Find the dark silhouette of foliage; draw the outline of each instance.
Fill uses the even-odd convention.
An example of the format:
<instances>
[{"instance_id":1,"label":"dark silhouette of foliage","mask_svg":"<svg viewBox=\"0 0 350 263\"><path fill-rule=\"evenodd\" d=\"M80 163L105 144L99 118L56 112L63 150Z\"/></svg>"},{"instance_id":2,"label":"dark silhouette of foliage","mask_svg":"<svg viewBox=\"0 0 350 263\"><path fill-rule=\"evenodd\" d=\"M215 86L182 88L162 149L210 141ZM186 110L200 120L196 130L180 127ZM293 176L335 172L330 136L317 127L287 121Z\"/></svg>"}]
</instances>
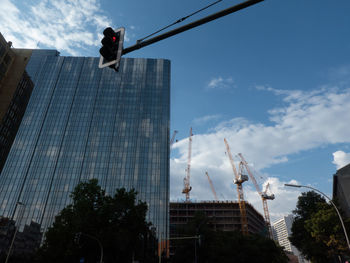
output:
<instances>
[{"instance_id":1,"label":"dark silhouette of foliage","mask_svg":"<svg viewBox=\"0 0 350 263\"><path fill-rule=\"evenodd\" d=\"M78 184L70 196L72 199L72 203L66 207L57 215L53 224L48 230L45 235L45 240L37 255L37 262L79 262L81 258L84 258L84 262L99 262L100 256L99 241L103 248L103 260L105 263L112 262L131 262L133 258L143 262L155 262L156 241L154 232L150 230L151 224L146 222L147 203L140 201L136 202L137 192L133 190L127 191L123 188L117 189L114 196L106 195L105 191L99 186L97 179L93 179L87 182L83 182Z\"/></svg>"},{"instance_id":2,"label":"dark silhouette of foliage","mask_svg":"<svg viewBox=\"0 0 350 263\"><path fill-rule=\"evenodd\" d=\"M194 217L194 219L182 228L178 229L178 236L200 236L200 240L196 239L184 240L179 240L173 242L175 249L175 254L170 262L189 263L195 262L195 250L198 263L217 262L225 263L227 262L244 263L249 262L272 263L281 263L288 262L288 259L281 247L277 246L275 242L270 239L260 235L252 234L248 236L244 236L239 232L214 231L210 226L210 219L205 216L204 213L197 213Z\"/></svg>"},{"instance_id":3,"label":"dark silhouette of foliage","mask_svg":"<svg viewBox=\"0 0 350 263\"><path fill-rule=\"evenodd\" d=\"M292 235L290 238L291 243L300 250L305 257L315 263L325 263L332 262L339 255L344 255L348 253L348 248L345 239L343 230L341 226L339 218L333 206L327 203L323 197L317 193L311 191L309 192L303 193L299 196L296 209L293 211L295 218L292 227Z\"/></svg>"}]
</instances>

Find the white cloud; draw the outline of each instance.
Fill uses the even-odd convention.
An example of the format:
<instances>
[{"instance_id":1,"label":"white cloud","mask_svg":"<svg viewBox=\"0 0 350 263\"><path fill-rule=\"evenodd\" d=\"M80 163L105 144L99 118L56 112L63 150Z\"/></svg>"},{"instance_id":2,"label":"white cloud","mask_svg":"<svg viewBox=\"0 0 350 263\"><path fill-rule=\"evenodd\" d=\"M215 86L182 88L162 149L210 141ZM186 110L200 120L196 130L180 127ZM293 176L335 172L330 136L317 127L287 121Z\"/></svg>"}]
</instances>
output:
<instances>
[{"instance_id":1,"label":"white cloud","mask_svg":"<svg viewBox=\"0 0 350 263\"><path fill-rule=\"evenodd\" d=\"M348 128L350 121L350 89L339 90L334 88L331 89L323 89L306 92L302 91L269 90L282 97L286 106L272 109L268 113L273 124L269 125L258 123L253 123L243 118L236 118L221 123L207 133L201 134L193 135L191 171L191 184L193 188L191 192L191 198L201 200L211 200L214 199L204 172L208 171L218 195L221 199L236 200L236 191L232 182L233 174L228 157L225 154L224 138L226 138L230 146L232 154L242 152L247 161L254 166L256 171L283 162L288 162L289 155L321 147L325 145L350 142L350 132ZM295 208L295 203L299 192L292 189L284 189L281 179L270 176L265 182L270 181L272 193L276 194L276 200L269 202L271 216L275 219L281 215L289 213ZM181 193L187 160L188 139L183 139L172 147L178 149L179 157L171 159L171 199L184 199ZM253 204L263 214L261 207L261 201L250 181L244 187L247 201Z\"/></svg>"},{"instance_id":2,"label":"white cloud","mask_svg":"<svg viewBox=\"0 0 350 263\"><path fill-rule=\"evenodd\" d=\"M345 153L344 151L340 151L340 150L333 153L333 162L336 166L338 170L339 169L350 163L350 153Z\"/></svg>"},{"instance_id":3,"label":"white cloud","mask_svg":"<svg viewBox=\"0 0 350 263\"><path fill-rule=\"evenodd\" d=\"M12 0L2 0L0 7L0 23L2 26L2 32L7 41L12 41L15 48L35 48L44 46L51 48L55 48L61 51L65 51L73 55L81 55L89 48L100 45L100 39L103 28L111 24L111 19L104 14L100 9L100 5L99 0L80 0L74 1L64 0L38 1L30 2L30 7L23 3L17 7ZM26 12L19 9L26 8Z\"/></svg>"},{"instance_id":4,"label":"white cloud","mask_svg":"<svg viewBox=\"0 0 350 263\"><path fill-rule=\"evenodd\" d=\"M234 83L233 79L231 77L225 78L219 77L215 77L217 78L212 78L209 82L207 86L207 89L228 89L235 88L236 86Z\"/></svg>"},{"instance_id":5,"label":"white cloud","mask_svg":"<svg viewBox=\"0 0 350 263\"><path fill-rule=\"evenodd\" d=\"M342 65L342 66L330 69L329 74L330 79L341 83L342 84L348 84L350 80L350 65L348 64L344 65Z\"/></svg>"},{"instance_id":6,"label":"white cloud","mask_svg":"<svg viewBox=\"0 0 350 263\"><path fill-rule=\"evenodd\" d=\"M214 115L207 115L202 117L196 118L193 120L193 124L198 125L202 125L212 121L216 121L220 119L222 116L218 114Z\"/></svg>"}]
</instances>

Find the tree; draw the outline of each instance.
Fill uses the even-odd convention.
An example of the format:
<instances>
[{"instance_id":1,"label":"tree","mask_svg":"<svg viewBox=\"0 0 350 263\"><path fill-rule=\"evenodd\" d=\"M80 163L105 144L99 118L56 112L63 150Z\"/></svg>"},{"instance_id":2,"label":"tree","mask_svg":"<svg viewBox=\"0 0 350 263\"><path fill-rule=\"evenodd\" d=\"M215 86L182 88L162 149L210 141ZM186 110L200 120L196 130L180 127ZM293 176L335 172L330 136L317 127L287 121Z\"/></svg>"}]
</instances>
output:
<instances>
[{"instance_id":1,"label":"tree","mask_svg":"<svg viewBox=\"0 0 350 263\"><path fill-rule=\"evenodd\" d=\"M339 221L339 217L331 204L319 204L320 210L312 214L311 218L305 222L305 227L306 229L316 241L321 242L327 246L328 250L328 254L333 255L345 254L348 253L348 247L344 235L343 229Z\"/></svg>"},{"instance_id":2,"label":"tree","mask_svg":"<svg viewBox=\"0 0 350 263\"><path fill-rule=\"evenodd\" d=\"M100 242L103 248L103 260L105 263L112 262L131 262L133 258L138 259L142 259L142 262L154 262L156 241L154 234L150 229L151 224L146 222L147 204L140 201L136 202L137 193L133 190L127 191L123 188L116 190L114 196L106 195L105 191L99 186L96 179L89 180L91 181L79 183L71 194L72 203L63 209L55 218L53 225L48 230L45 235L45 240L37 255L37 261L42 262L78 262L82 258L87 262L99 262L100 254Z\"/></svg>"},{"instance_id":3,"label":"tree","mask_svg":"<svg viewBox=\"0 0 350 263\"><path fill-rule=\"evenodd\" d=\"M296 209L293 211L295 218L292 227L292 234L290 238L291 243L300 250L305 257L315 263L326 263L331 261L334 259L335 255L344 254L348 252L344 237L344 235L338 216L332 205L327 203L323 197L317 193L310 191L299 196Z\"/></svg>"},{"instance_id":4,"label":"tree","mask_svg":"<svg viewBox=\"0 0 350 263\"><path fill-rule=\"evenodd\" d=\"M187 239L171 241L175 248L175 254L172 259L172 262L193 263L195 260L195 255L197 258L197 262L205 262L200 259L208 259L211 253L210 246L215 238L215 233L210 227L210 222L208 217L202 212L197 212L194 216L192 220L182 227L178 227L176 230L178 237L199 237L201 238Z\"/></svg>"},{"instance_id":5,"label":"tree","mask_svg":"<svg viewBox=\"0 0 350 263\"><path fill-rule=\"evenodd\" d=\"M266 237L260 235L254 234L250 234L247 236L242 235L240 232L222 232L218 231L216 237L216 241L213 245L211 251L211 260L206 262L236 262L241 263L248 262L271 263L281 263L288 262L288 259L284 252L282 248L277 245L274 241Z\"/></svg>"},{"instance_id":6,"label":"tree","mask_svg":"<svg viewBox=\"0 0 350 263\"><path fill-rule=\"evenodd\" d=\"M204 213L199 213L194 216L193 220L184 227L178 230L179 236L200 236L200 241L195 242L194 240L181 240L174 242L175 252L172 262L187 263L194 262L194 256L195 246L196 244L197 262L202 263L216 262L227 263L231 262L242 263L249 262L272 263L280 263L289 262L282 248L278 246L270 239L259 235L251 234L249 236L245 236L237 231L233 232L215 231L210 228L210 218L206 217Z\"/></svg>"}]
</instances>

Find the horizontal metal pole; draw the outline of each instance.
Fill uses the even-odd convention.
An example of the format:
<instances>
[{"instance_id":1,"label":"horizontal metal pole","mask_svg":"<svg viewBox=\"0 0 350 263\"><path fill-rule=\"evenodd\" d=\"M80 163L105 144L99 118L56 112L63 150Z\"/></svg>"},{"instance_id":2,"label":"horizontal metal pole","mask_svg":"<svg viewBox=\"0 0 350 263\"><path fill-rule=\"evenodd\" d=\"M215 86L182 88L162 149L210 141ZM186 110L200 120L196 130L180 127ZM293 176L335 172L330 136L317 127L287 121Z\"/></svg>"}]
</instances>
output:
<instances>
[{"instance_id":1,"label":"horizontal metal pole","mask_svg":"<svg viewBox=\"0 0 350 263\"><path fill-rule=\"evenodd\" d=\"M198 239L201 237L197 236L192 236L190 237L176 237L166 239L168 240L177 240L192 239Z\"/></svg>"},{"instance_id":2,"label":"horizontal metal pole","mask_svg":"<svg viewBox=\"0 0 350 263\"><path fill-rule=\"evenodd\" d=\"M123 49L122 53L123 55L131 52L154 43L170 37L188 30L214 20L232 13L248 7L263 1L265 0L249 0L247 1L239 4L223 10L198 20L183 26L175 29L154 37L148 40L142 41L134 45L127 48Z\"/></svg>"}]
</instances>

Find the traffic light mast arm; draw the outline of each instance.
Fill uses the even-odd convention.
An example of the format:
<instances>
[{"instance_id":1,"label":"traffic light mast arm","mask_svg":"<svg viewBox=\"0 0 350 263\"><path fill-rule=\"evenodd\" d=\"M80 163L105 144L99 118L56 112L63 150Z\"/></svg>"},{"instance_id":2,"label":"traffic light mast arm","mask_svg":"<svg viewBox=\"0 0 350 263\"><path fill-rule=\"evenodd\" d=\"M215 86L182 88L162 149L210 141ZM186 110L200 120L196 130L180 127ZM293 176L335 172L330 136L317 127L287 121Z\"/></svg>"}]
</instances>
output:
<instances>
[{"instance_id":1,"label":"traffic light mast arm","mask_svg":"<svg viewBox=\"0 0 350 263\"><path fill-rule=\"evenodd\" d=\"M139 42L134 45L127 48L123 49L122 53L123 55L144 47L152 44L175 35L186 31L214 20L227 15L238 11L258 3L263 1L265 0L249 0L244 2L223 10L198 20L183 26L167 32L144 41Z\"/></svg>"}]
</instances>

